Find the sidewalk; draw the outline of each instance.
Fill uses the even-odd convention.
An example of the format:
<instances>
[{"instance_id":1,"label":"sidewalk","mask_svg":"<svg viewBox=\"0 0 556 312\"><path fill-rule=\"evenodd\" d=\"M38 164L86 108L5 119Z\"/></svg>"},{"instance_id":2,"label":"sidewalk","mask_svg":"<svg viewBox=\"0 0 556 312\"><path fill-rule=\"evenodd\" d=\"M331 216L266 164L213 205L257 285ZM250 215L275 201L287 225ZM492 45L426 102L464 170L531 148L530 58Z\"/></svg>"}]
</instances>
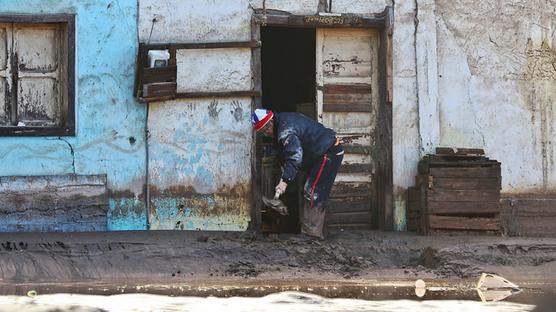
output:
<instances>
[{"instance_id":1,"label":"sidewalk","mask_svg":"<svg viewBox=\"0 0 556 312\"><path fill-rule=\"evenodd\" d=\"M554 283L556 279L556 238L513 238L490 236L417 236L411 233L399 233L370 231L340 232L332 233L325 241L312 241L293 235L256 236L250 232L234 233L166 231L148 232L55 233L0 233L0 288L5 295L34 287L49 285L75 292L93 287L103 287L124 292L126 287L136 289L174 289L186 294L196 294L203 289L243 289L259 287L287 287L285 288L344 285L410 285L419 278L431 283L473 284L482 272L497 273L518 284Z\"/></svg>"}]
</instances>

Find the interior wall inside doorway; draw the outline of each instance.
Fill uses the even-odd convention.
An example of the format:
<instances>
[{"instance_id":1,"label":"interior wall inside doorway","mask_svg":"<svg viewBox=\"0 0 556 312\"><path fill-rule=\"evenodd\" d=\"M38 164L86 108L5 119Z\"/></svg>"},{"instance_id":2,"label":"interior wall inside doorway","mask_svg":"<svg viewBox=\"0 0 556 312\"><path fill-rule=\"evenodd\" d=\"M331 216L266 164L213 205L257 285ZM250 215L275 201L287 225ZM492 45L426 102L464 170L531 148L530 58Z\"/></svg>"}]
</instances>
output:
<instances>
[{"instance_id":1,"label":"interior wall inside doorway","mask_svg":"<svg viewBox=\"0 0 556 312\"><path fill-rule=\"evenodd\" d=\"M262 106L279 112L292 111L299 111L315 119L315 80L316 34L315 29L276 27L261 27L261 33L262 49L261 53L263 98L262 99Z\"/></svg>"}]
</instances>

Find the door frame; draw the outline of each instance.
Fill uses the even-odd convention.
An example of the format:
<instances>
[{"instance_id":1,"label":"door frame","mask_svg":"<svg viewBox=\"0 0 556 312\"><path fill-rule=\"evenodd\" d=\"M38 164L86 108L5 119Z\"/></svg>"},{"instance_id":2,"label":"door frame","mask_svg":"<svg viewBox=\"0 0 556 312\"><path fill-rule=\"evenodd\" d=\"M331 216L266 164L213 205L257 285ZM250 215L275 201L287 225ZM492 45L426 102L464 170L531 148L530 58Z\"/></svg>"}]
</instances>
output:
<instances>
[{"instance_id":1,"label":"door frame","mask_svg":"<svg viewBox=\"0 0 556 312\"><path fill-rule=\"evenodd\" d=\"M251 40L260 43L260 30L262 26L270 26L308 28L371 28L376 29L380 32L379 55L379 84L380 99L378 113L378 134L375 144L378 151L376 176L377 182L377 197L379 230L393 231L393 174L392 151L392 52L393 9L388 5L383 12L368 16L353 14L295 15L281 11L258 9L253 13L251 23ZM253 200L251 215L251 228L260 232L261 224L262 194L260 185L261 159L262 154L261 139L253 133L252 160L252 178ZM261 96L254 96L252 103L252 110L262 107L262 81L261 44L256 48L252 49L252 58L253 90L260 91Z\"/></svg>"}]
</instances>

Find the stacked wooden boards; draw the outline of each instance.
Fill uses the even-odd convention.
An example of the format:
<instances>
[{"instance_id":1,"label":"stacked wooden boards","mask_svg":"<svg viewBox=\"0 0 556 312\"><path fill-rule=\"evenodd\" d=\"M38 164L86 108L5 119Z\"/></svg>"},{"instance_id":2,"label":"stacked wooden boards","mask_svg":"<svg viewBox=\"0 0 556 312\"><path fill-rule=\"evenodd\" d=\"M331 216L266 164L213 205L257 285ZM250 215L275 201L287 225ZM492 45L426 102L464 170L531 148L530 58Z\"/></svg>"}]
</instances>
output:
<instances>
[{"instance_id":1,"label":"stacked wooden boards","mask_svg":"<svg viewBox=\"0 0 556 312\"><path fill-rule=\"evenodd\" d=\"M436 155L427 155L419 163L418 169L419 174L416 178L416 186L408 189L407 222L408 230L426 234L435 232L456 231L467 231L500 232L501 228L500 213L501 213L500 202L501 176L500 163L483 156L485 152L475 149L454 149L438 148Z\"/></svg>"}]
</instances>

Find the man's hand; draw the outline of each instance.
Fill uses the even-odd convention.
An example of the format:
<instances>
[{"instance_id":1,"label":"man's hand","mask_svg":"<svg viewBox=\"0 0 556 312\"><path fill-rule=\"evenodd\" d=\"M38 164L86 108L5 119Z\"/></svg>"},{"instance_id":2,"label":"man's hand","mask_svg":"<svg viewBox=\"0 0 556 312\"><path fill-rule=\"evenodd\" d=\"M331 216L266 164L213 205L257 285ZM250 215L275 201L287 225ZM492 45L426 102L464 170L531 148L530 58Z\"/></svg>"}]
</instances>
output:
<instances>
[{"instance_id":1,"label":"man's hand","mask_svg":"<svg viewBox=\"0 0 556 312\"><path fill-rule=\"evenodd\" d=\"M283 194L285 193L287 187L287 183L285 182L281 179L279 183L275 188L275 198L279 197Z\"/></svg>"}]
</instances>

